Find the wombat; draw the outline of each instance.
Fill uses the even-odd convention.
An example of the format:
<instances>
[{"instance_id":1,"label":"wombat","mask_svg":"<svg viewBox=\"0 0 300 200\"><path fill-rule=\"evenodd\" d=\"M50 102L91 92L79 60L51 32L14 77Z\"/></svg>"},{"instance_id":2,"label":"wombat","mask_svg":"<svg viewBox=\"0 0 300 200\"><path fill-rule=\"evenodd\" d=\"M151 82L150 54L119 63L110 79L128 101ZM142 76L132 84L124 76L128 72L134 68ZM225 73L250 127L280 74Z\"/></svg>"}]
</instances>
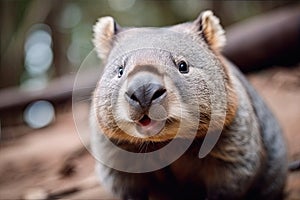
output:
<instances>
[{"instance_id":1,"label":"wombat","mask_svg":"<svg viewBox=\"0 0 300 200\"><path fill-rule=\"evenodd\" d=\"M93 153L98 160L96 170L101 183L119 198L124 199L282 199L287 172L286 148L279 125L261 98L237 68L221 54L222 48L225 44L225 35L217 17L210 11L203 11L195 21L162 28L150 28L120 27L112 17L101 17L94 27L94 45L105 66L102 76L93 94L90 119L92 132L91 144Z\"/></svg>"}]
</instances>

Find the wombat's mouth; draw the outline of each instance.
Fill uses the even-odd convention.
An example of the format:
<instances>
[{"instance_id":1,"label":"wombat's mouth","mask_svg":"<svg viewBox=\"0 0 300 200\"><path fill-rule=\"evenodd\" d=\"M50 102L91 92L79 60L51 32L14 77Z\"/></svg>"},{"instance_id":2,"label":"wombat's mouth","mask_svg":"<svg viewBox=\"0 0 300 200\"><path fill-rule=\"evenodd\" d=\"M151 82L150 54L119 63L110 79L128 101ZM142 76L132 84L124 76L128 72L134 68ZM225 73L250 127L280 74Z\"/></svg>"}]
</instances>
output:
<instances>
[{"instance_id":1,"label":"wombat's mouth","mask_svg":"<svg viewBox=\"0 0 300 200\"><path fill-rule=\"evenodd\" d=\"M149 115L145 115L138 121L141 126L146 126L150 124L151 123L151 119L147 116Z\"/></svg>"},{"instance_id":2,"label":"wombat's mouth","mask_svg":"<svg viewBox=\"0 0 300 200\"><path fill-rule=\"evenodd\" d=\"M140 136L144 138L156 135L161 132L165 125L166 120L157 120L151 119L148 115L144 115L137 123L136 128L139 133Z\"/></svg>"}]
</instances>

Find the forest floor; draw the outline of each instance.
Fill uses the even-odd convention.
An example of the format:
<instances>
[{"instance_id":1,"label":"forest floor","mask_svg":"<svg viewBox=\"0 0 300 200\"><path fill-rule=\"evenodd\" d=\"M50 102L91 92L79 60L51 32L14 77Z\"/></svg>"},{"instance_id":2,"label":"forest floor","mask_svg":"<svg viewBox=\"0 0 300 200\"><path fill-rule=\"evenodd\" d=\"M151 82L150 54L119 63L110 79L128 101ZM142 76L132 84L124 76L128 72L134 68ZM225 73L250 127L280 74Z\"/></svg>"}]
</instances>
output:
<instances>
[{"instance_id":1,"label":"forest floor","mask_svg":"<svg viewBox=\"0 0 300 200\"><path fill-rule=\"evenodd\" d=\"M54 123L46 128L34 130L24 136L0 142L0 199L106 199L114 199L112 195L107 192L99 184L94 172L94 159L88 152L82 148L82 142L77 132L73 118L72 112L69 108L68 111L59 112ZM289 152L289 161L300 160L300 67L290 69L284 68L274 68L259 72L248 76L249 79L271 108L281 124L286 139ZM287 199L300 199L300 171L289 172L288 182L286 187ZM88 105L83 103L77 106L81 114L77 122L86 121L88 114ZM10 127L10 132L20 131L23 127Z\"/></svg>"}]
</instances>

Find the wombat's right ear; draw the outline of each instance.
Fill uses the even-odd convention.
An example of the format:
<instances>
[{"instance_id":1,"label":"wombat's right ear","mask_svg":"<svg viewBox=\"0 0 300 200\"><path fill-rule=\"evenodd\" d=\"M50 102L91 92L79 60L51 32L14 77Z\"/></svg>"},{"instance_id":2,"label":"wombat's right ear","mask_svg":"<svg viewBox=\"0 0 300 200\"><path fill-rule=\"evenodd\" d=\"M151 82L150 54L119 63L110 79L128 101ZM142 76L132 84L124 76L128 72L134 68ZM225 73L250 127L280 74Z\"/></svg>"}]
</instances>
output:
<instances>
[{"instance_id":1,"label":"wombat's right ear","mask_svg":"<svg viewBox=\"0 0 300 200\"><path fill-rule=\"evenodd\" d=\"M107 17L103 17L98 19L97 23L94 25L93 30L93 43L95 47L99 57L100 58L104 60L106 59L108 55L112 48L113 44L114 38L120 28L112 17L108 16Z\"/></svg>"}]
</instances>

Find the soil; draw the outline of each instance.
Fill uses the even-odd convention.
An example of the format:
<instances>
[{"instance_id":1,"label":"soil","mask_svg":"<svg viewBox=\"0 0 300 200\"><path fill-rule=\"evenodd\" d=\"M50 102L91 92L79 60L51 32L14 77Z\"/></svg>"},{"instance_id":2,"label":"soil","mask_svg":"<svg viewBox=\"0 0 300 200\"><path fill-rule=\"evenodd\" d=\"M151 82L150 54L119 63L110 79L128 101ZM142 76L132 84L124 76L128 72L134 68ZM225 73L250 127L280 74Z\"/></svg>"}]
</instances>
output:
<instances>
[{"instance_id":1,"label":"soil","mask_svg":"<svg viewBox=\"0 0 300 200\"><path fill-rule=\"evenodd\" d=\"M94 172L94 159L83 147L86 136L81 134L81 139L78 135L71 110L57 113L56 120L51 125L43 129L33 130L24 136L15 138L9 140L1 141L0 146L0 199L106 199L115 199L98 182ZM249 75L248 77L258 91L263 97L278 119L282 127L286 139L289 152L289 161L300 160L300 70L300 66L292 69L280 68L274 68ZM286 191L287 195L286 199L300 199L300 170L289 173ZM78 110L75 112L80 112L79 119L77 116L77 124L81 121L86 124L88 105L83 103L77 106ZM3 127L3 131L10 130L13 136L15 131L20 131L21 127ZM79 129L85 128L76 126Z\"/></svg>"}]
</instances>

